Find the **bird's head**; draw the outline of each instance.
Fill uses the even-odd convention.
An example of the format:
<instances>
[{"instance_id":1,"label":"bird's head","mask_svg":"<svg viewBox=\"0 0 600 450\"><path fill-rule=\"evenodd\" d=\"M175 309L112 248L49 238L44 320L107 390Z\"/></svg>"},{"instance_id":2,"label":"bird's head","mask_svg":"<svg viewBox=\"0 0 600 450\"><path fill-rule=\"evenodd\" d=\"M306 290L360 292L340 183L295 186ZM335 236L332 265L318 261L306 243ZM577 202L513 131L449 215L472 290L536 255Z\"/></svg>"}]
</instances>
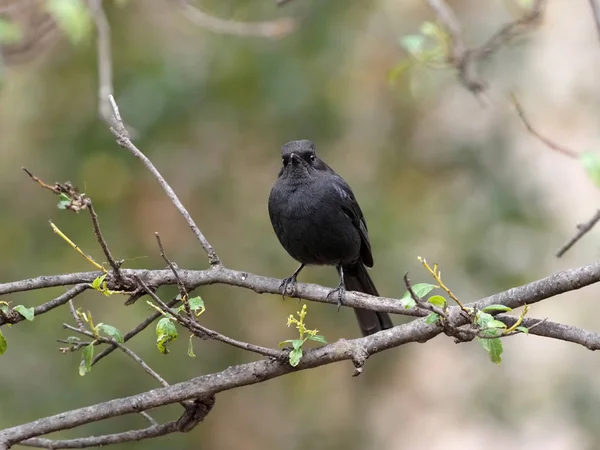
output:
<instances>
[{"instance_id":1,"label":"bird's head","mask_svg":"<svg viewBox=\"0 0 600 450\"><path fill-rule=\"evenodd\" d=\"M317 156L316 151L315 144L308 140L299 140L289 142L283 145L281 149L282 159L283 166L280 173L280 177L283 176L287 178L301 178L313 176L319 171L327 170L328 166Z\"/></svg>"}]
</instances>

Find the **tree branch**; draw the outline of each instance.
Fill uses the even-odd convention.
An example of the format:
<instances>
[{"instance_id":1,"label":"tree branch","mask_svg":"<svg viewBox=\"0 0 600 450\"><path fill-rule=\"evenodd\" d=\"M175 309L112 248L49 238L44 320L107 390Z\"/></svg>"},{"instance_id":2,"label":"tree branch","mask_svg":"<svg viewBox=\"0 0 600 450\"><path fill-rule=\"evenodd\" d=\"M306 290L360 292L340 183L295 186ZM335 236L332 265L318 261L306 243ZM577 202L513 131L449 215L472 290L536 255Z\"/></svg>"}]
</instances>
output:
<instances>
[{"instance_id":1,"label":"tree branch","mask_svg":"<svg viewBox=\"0 0 600 450\"><path fill-rule=\"evenodd\" d=\"M147 428L139 430L133 430L121 433L66 440L56 440L40 438L33 438L19 442L19 445L31 447L54 449L77 449L109 445L141 440L158 437L173 433L177 431L177 423L176 421L161 425L153 425Z\"/></svg>"},{"instance_id":2,"label":"tree branch","mask_svg":"<svg viewBox=\"0 0 600 450\"><path fill-rule=\"evenodd\" d=\"M209 262L212 266L218 266L222 263L212 247L193 220L187 210L183 205L171 187L149 159L133 144L125 127L117 105L112 95L108 97L113 109L116 126L109 128L113 134L117 139L117 143L122 147L127 149L137 158L138 158L157 180L161 187L188 224L194 235L198 239L208 256Z\"/></svg>"},{"instance_id":3,"label":"tree branch","mask_svg":"<svg viewBox=\"0 0 600 450\"><path fill-rule=\"evenodd\" d=\"M216 33L245 37L279 38L290 33L296 29L296 24L294 20L290 18L282 18L269 21L255 22L243 22L221 19L207 14L197 7L193 5L187 0L179 0L180 7L186 18L196 25Z\"/></svg>"},{"instance_id":4,"label":"tree branch","mask_svg":"<svg viewBox=\"0 0 600 450\"><path fill-rule=\"evenodd\" d=\"M560 248L556 254L557 257L561 257L576 243L588 232L593 228L600 219L600 210L598 210L594 216L588 221L582 224L578 224L577 227L578 231L564 246Z\"/></svg>"},{"instance_id":5,"label":"tree branch","mask_svg":"<svg viewBox=\"0 0 600 450\"><path fill-rule=\"evenodd\" d=\"M547 0L536 0L530 10L520 18L504 25L487 40L484 44L477 48L468 48L464 43L461 27L452 10L444 0L427 0L429 5L446 29L452 40L452 46L449 61L458 71L458 79L464 87L477 96L483 93L486 88L486 83L479 75L476 65L496 52L506 43L515 37L523 33L540 22Z\"/></svg>"},{"instance_id":6,"label":"tree branch","mask_svg":"<svg viewBox=\"0 0 600 450\"><path fill-rule=\"evenodd\" d=\"M43 314L68 302L89 288L89 285L85 284L79 284L68 290L68 291L52 300L34 308L34 315L37 316ZM15 311L11 311L7 314L0 312L0 326L8 323L10 324L14 324L25 320L23 316Z\"/></svg>"}]
</instances>

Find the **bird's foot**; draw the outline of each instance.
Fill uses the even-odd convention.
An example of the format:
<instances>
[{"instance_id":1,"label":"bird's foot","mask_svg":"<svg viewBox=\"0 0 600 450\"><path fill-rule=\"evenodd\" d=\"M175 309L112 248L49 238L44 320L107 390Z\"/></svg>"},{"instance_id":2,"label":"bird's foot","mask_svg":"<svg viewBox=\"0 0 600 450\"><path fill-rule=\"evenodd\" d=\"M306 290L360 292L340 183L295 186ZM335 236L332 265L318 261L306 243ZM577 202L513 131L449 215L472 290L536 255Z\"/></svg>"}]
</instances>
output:
<instances>
[{"instance_id":1,"label":"bird's foot","mask_svg":"<svg viewBox=\"0 0 600 450\"><path fill-rule=\"evenodd\" d=\"M283 279L282 284L281 282L280 287L282 294L282 299L285 300L285 296L288 291L288 288L290 288L290 293L293 294L295 293L295 287L297 282L296 277L295 275L291 276Z\"/></svg>"},{"instance_id":2,"label":"bird's foot","mask_svg":"<svg viewBox=\"0 0 600 450\"><path fill-rule=\"evenodd\" d=\"M327 296L329 299L333 294L337 293L337 310L339 311L344 299L346 291L345 287L343 283L341 283L338 287L330 291Z\"/></svg>"}]
</instances>

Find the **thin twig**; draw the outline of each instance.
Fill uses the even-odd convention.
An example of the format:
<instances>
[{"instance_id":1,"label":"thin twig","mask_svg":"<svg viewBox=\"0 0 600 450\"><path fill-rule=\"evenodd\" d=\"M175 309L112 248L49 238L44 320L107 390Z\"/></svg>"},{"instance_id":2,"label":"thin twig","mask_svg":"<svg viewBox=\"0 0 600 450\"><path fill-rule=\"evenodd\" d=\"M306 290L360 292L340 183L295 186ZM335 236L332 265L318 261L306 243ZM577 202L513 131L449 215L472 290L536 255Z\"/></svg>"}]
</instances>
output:
<instances>
[{"instance_id":1,"label":"thin twig","mask_svg":"<svg viewBox=\"0 0 600 450\"><path fill-rule=\"evenodd\" d=\"M77 328L80 330L85 330L85 326L81 318L77 312L73 302L71 298L68 302L69 308L72 315L74 319L77 324Z\"/></svg>"},{"instance_id":2,"label":"thin twig","mask_svg":"<svg viewBox=\"0 0 600 450\"><path fill-rule=\"evenodd\" d=\"M33 438L19 442L19 445L41 448L54 449L65 449L99 447L114 444L137 441L158 437L177 432L177 422L173 421L162 425L153 425L147 428L138 430L133 430L121 433L64 440L55 440L43 438Z\"/></svg>"},{"instance_id":3,"label":"thin twig","mask_svg":"<svg viewBox=\"0 0 600 450\"><path fill-rule=\"evenodd\" d=\"M286 359L287 352L264 347L240 341L230 338L215 331L207 328L191 320L181 316L178 312L174 310L164 303L144 282L140 277L134 276L138 283L146 292L159 306L163 311L170 314L183 326L189 329L195 335L201 338L206 337L223 342L232 346L273 358L279 360Z\"/></svg>"},{"instance_id":4,"label":"thin twig","mask_svg":"<svg viewBox=\"0 0 600 450\"><path fill-rule=\"evenodd\" d=\"M600 221L600 210L598 210L594 216L588 221L582 224L577 225L578 232L565 244L560 248L556 254L556 257L561 257L576 243Z\"/></svg>"},{"instance_id":5,"label":"thin twig","mask_svg":"<svg viewBox=\"0 0 600 450\"><path fill-rule=\"evenodd\" d=\"M425 309L429 311L437 314L445 319L449 318L448 317L445 311L438 307L428 302L423 300L417 296L413 289L409 279L408 278L408 271L404 276L405 285L413 300L414 300L418 307Z\"/></svg>"},{"instance_id":6,"label":"thin twig","mask_svg":"<svg viewBox=\"0 0 600 450\"><path fill-rule=\"evenodd\" d=\"M100 229L99 220L92 203L91 199L87 198L86 199L87 208L90 214L93 226L94 232L101 247L107 259L107 261L113 270L113 274L116 279L122 278L119 270L122 262L118 262L113 258L112 254Z\"/></svg>"},{"instance_id":7,"label":"thin twig","mask_svg":"<svg viewBox=\"0 0 600 450\"><path fill-rule=\"evenodd\" d=\"M96 335L90 331L77 328L63 322L63 327L70 330L81 334L103 343L115 345L142 367L144 371L154 378L163 386L169 386L169 383L164 380L161 376L150 367L134 352L124 345L116 341L115 339Z\"/></svg>"},{"instance_id":8,"label":"thin twig","mask_svg":"<svg viewBox=\"0 0 600 450\"><path fill-rule=\"evenodd\" d=\"M246 37L280 38L290 33L296 29L296 24L294 20L290 18L281 18L269 21L255 22L242 22L222 19L206 14L205 12L191 4L188 0L179 0L179 3L185 16L196 25L216 33Z\"/></svg>"},{"instance_id":9,"label":"thin twig","mask_svg":"<svg viewBox=\"0 0 600 450\"><path fill-rule=\"evenodd\" d=\"M529 133L531 134L551 149L571 158L578 159L579 157L578 153L568 148L559 145L555 143L549 139L543 136L538 132L534 129L530 122L527 118L524 111L517 98L515 94L511 94L511 99L513 104L516 109L518 115L521 120Z\"/></svg>"},{"instance_id":10,"label":"thin twig","mask_svg":"<svg viewBox=\"0 0 600 450\"><path fill-rule=\"evenodd\" d=\"M149 159L133 144L125 127L121 118L118 107L112 95L108 97L112 106L116 122L116 126L110 129L113 134L117 139L117 143L122 147L130 151L134 156L138 158L157 180L164 191L176 208L185 219L193 233L199 241L207 254L211 266L217 266L221 265L220 259L213 248L204 236L196 224L171 187Z\"/></svg>"},{"instance_id":11,"label":"thin twig","mask_svg":"<svg viewBox=\"0 0 600 450\"><path fill-rule=\"evenodd\" d=\"M82 256L95 267L99 270L106 274L106 269L101 265L96 262L91 256L82 251L80 247L76 244L67 236L51 221L48 221L54 233L61 237L62 239L78 253Z\"/></svg>"},{"instance_id":12,"label":"thin twig","mask_svg":"<svg viewBox=\"0 0 600 450\"><path fill-rule=\"evenodd\" d=\"M153 426L157 426L159 425L157 421L145 411L141 411L139 414L143 417Z\"/></svg>"},{"instance_id":13,"label":"thin twig","mask_svg":"<svg viewBox=\"0 0 600 450\"><path fill-rule=\"evenodd\" d=\"M477 48L468 48L464 43L460 24L456 18L453 11L444 0L427 0L429 5L446 29L452 40L451 54L448 61L457 69L459 81L471 92L481 99L485 99L481 97L486 88L486 84L477 71L477 63L489 57L510 40L526 31L540 22L547 0L536 0L530 10L520 18L503 26L488 39L484 44Z\"/></svg>"},{"instance_id":14,"label":"thin twig","mask_svg":"<svg viewBox=\"0 0 600 450\"><path fill-rule=\"evenodd\" d=\"M113 83L113 76L111 46L111 31L110 26L103 8L102 0L88 0L88 6L94 19L96 30L98 85L98 108L99 114L103 121L110 126L113 126L113 116L111 110L111 106L108 99L114 92Z\"/></svg>"},{"instance_id":15,"label":"thin twig","mask_svg":"<svg viewBox=\"0 0 600 450\"><path fill-rule=\"evenodd\" d=\"M154 312L147 318L142 322L124 335L124 342L128 341L134 337L146 328L158 318L162 316L160 312ZM105 349L94 358L91 365L94 365L103 358L107 356L111 353L117 348L117 344L110 344L110 346ZM177 299L173 299L166 304L171 307L178 303L180 301Z\"/></svg>"},{"instance_id":16,"label":"thin twig","mask_svg":"<svg viewBox=\"0 0 600 450\"><path fill-rule=\"evenodd\" d=\"M166 262L176 278L180 293L181 299L187 314L192 320L197 321L196 315L192 313L189 305L188 298L188 292L186 288L178 274L174 264L170 260L166 255L159 235L156 231L155 235L160 251L161 256Z\"/></svg>"}]
</instances>

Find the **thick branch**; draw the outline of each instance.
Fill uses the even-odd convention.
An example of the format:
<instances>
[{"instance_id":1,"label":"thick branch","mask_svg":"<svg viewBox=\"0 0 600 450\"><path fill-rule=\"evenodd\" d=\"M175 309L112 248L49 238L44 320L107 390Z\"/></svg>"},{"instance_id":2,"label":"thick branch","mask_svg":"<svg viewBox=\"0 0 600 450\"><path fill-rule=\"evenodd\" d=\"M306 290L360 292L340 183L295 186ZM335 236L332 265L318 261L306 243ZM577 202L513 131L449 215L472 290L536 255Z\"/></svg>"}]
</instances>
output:
<instances>
[{"instance_id":1,"label":"thick branch","mask_svg":"<svg viewBox=\"0 0 600 450\"><path fill-rule=\"evenodd\" d=\"M184 382L153 390L140 394L66 412L0 431L0 449L3 443L9 446L26 439L58 431L117 416L144 411L161 406L196 398L207 398L220 392L243 386L255 384L299 370L303 370L345 360L351 360L357 365L362 364L369 355L411 342L425 342L440 333L438 327L425 324L424 320L417 320L410 323L363 338L351 340L341 340L323 347L306 351L299 365L295 368L291 367L288 362L281 362L269 359L231 367L219 373L204 375Z\"/></svg>"},{"instance_id":2,"label":"thick branch","mask_svg":"<svg viewBox=\"0 0 600 450\"><path fill-rule=\"evenodd\" d=\"M468 306L474 305L480 309L492 304L501 304L514 308L528 304L530 305L550 297L581 288L600 281L600 261L581 267L558 272L548 277L484 298ZM189 292L203 285L222 284L249 289L259 293L267 293L279 295L281 280L234 270L220 266L205 270L178 270L179 276ZM85 272L64 275L46 276L25 280L0 284L0 295L23 291L81 283L91 283L101 272ZM398 299L372 296L357 292L347 292L343 306L364 308L378 311L418 317L423 316L423 311L405 310ZM143 270L121 269L122 274L128 278L139 277L149 286L177 285L177 280L171 269L157 270ZM337 304L336 299L328 298L329 288L313 284L298 283L292 297L323 303ZM111 282L108 287L118 290L120 286Z\"/></svg>"}]
</instances>

